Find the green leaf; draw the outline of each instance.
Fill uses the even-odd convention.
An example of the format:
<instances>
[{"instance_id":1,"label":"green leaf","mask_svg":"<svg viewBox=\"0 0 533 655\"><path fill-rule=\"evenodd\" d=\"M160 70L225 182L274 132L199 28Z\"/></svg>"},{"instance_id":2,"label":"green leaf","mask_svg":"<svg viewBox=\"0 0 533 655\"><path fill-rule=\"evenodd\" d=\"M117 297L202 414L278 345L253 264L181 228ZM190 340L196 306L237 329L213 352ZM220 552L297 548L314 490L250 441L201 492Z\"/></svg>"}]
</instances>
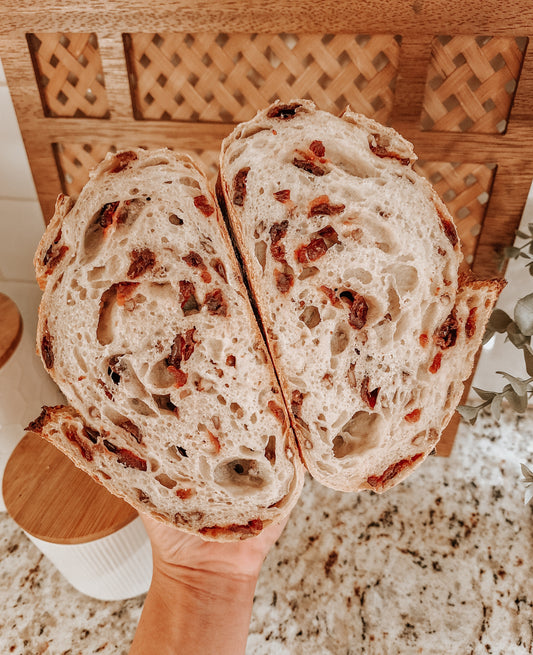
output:
<instances>
[{"instance_id":1,"label":"green leaf","mask_svg":"<svg viewBox=\"0 0 533 655\"><path fill-rule=\"evenodd\" d=\"M481 405L477 407L469 406L465 405L461 405L457 407L457 411L463 419L473 425L477 419L479 411L483 406Z\"/></svg>"},{"instance_id":2,"label":"green leaf","mask_svg":"<svg viewBox=\"0 0 533 655\"><path fill-rule=\"evenodd\" d=\"M523 477L523 481L527 483L533 483L533 472L523 463L521 463L521 470Z\"/></svg>"},{"instance_id":3,"label":"green leaf","mask_svg":"<svg viewBox=\"0 0 533 655\"><path fill-rule=\"evenodd\" d=\"M533 484L528 484L526 488L524 499L524 504L529 504L533 497Z\"/></svg>"},{"instance_id":4,"label":"green leaf","mask_svg":"<svg viewBox=\"0 0 533 655\"><path fill-rule=\"evenodd\" d=\"M529 345L527 345L522 349L523 353L526 370L529 376L533 376L533 354Z\"/></svg>"},{"instance_id":5,"label":"green leaf","mask_svg":"<svg viewBox=\"0 0 533 655\"><path fill-rule=\"evenodd\" d=\"M532 293L518 300L514 312L514 320L522 334L526 336L530 336L533 335L533 293Z\"/></svg>"},{"instance_id":6,"label":"green leaf","mask_svg":"<svg viewBox=\"0 0 533 655\"><path fill-rule=\"evenodd\" d=\"M501 409L503 398L503 394L499 393L501 394L496 394L491 403L491 411L495 418L499 421L501 416Z\"/></svg>"},{"instance_id":7,"label":"green leaf","mask_svg":"<svg viewBox=\"0 0 533 655\"><path fill-rule=\"evenodd\" d=\"M521 395L517 394L514 389L508 389L504 394L506 399L514 410L518 413L522 413L526 412L528 403L527 400L527 394Z\"/></svg>"},{"instance_id":8,"label":"green leaf","mask_svg":"<svg viewBox=\"0 0 533 655\"><path fill-rule=\"evenodd\" d=\"M520 379L505 372L500 371L496 371L496 373L502 375L510 384L514 392L520 396L527 394L528 382Z\"/></svg>"},{"instance_id":9,"label":"green leaf","mask_svg":"<svg viewBox=\"0 0 533 655\"><path fill-rule=\"evenodd\" d=\"M503 257L506 259L516 259L519 255L521 251L518 247L511 246L509 247L505 247L503 250Z\"/></svg>"},{"instance_id":10,"label":"green leaf","mask_svg":"<svg viewBox=\"0 0 533 655\"><path fill-rule=\"evenodd\" d=\"M529 223L528 226L528 228L530 232L531 236L533 236L533 223Z\"/></svg>"},{"instance_id":11,"label":"green leaf","mask_svg":"<svg viewBox=\"0 0 533 655\"><path fill-rule=\"evenodd\" d=\"M496 392L488 391L473 387L473 389L482 400L487 401L491 401L492 399L496 394Z\"/></svg>"},{"instance_id":12,"label":"green leaf","mask_svg":"<svg viewBox=\"0 0 533 655\"><path fill-rule=\"evenodd\" d=\"M508 338L514 346L518 348L521 348L530 343L530 337L523 335L519 328L517 324L513 320L507 327L507 332Z\"/></svg>"},{"instance_id":13,"label":"green leaf","mask_svg":"<svg viewBox=\"0 0 533 655\"><path fill-rule=\"evenodd\" d=\"M531 236L519 230L515 230L517 231L515 233L516 237L523 239L529 239L530 237Z\"/></svg>"},{"instance_id":14,"label":"green leaf","mask_svg":"<svg viewBox=\"0 0 533 655\"><path fill-rule=\"evenodd\" d=\"M492 329L497 332L502 333L506 331L508 326L512 321L511 317L504 311L500 309L495 309L492 313L488 322L488 326L487 327Z\"/></svg>"}]
</instances>

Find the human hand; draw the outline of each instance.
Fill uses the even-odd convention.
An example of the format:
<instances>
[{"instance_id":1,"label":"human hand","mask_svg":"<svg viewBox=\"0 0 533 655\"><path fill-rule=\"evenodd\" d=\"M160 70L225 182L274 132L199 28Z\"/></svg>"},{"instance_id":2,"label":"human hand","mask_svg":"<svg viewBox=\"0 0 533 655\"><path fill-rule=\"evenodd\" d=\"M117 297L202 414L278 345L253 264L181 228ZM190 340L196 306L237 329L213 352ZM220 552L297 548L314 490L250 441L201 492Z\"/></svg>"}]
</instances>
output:
<instances>
[{"instance_id":1,"label":"human hand","mask_svg":"<svg viewBox=\"0 0 533 655\"><path fill-rule=\"evenodd\" d=\"M257 536L234 542L210 542L159 522L144 513L142 519L152 544L154 570L151 585L131 650L129 655L170 655L178 652L182 655L239 655L245 652L247 636L256 582L263 560L283 530L288 519L266 528Z\"/></svg>"},{"instance_id":2,"label":"human hand","mask_svg":"<svg viewBox=\"0 0 533 655\"><path fill-rule=\"evenodd\" d=\"M184 570L224 575L235 575L242 577L256 578L267 553L280 536L288 520L288 516L280 524L273 524L264 529L259 535L243 540L231 542L216 542L206 541L197 536L189 534L151 518L147 513L141 516L152 545L154 568L172 578L180 577Z\"/></svg>"}]
</instances>

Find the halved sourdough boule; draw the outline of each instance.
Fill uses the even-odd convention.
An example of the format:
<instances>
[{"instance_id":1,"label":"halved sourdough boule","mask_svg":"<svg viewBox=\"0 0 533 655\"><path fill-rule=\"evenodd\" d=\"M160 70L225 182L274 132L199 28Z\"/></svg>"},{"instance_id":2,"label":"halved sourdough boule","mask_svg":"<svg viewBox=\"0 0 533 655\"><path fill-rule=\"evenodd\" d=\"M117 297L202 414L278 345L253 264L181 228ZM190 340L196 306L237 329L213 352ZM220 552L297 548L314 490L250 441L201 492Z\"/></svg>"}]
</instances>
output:
<instances>
[{"instance_id":1,"label":"halved sourdough boule","mask_svg":"<svg viewBox=\"0 0 533 655\"><path fill-rule=\"evenodd\" d=\"M143 512L207 539L232 540L251 536L290 513L301 491L304 470L272 364L253 313L245 286L216 202L200 169L187 157L165 150L131 150L108 155L92 174L76 203L61 195L34 259L42 294L37 346L45 367L67 397L70 407L47 407L29 427L54 444L96 480Z\"/></svg>"},{"instance_id":2,"label":"halved sourdough boule","mask_svg":"<svg viewBox=\"0 0 533 655\"><path fill-rule=\"evenodd\" d=\"M462 256L453 219L429 183L411 169L416 157L411 144L391 129L348 110L340 118L319 110L310 101L296 100L286 104L277 102L241 125L223 142L217 191L241 257L306 466L315 478L327 486L346 491L369 489L380 492L400 481L432 451L461 397L463 382L469 375L489 316L504 283L500 280L478 281L459 273Z\"/></svg>"}]
</instances>

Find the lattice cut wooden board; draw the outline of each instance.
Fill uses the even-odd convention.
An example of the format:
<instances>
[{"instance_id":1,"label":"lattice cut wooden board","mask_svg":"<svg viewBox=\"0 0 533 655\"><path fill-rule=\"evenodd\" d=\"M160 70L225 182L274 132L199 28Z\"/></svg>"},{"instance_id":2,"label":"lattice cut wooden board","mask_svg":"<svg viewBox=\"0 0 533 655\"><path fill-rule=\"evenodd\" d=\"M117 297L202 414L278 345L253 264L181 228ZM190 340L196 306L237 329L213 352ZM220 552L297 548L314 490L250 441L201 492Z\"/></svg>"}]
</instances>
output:
<instances>
[{"instance_id":1,"label":"lattice cut wooden board","mask_svg":"<svg viewBox=\"0 0 533 655\"><path fill-rule=\"evenodd\" d=\"M32 57L45 115L53 117L82 117L107 118L109 114L104 78L96 34L28 34L28 45Z\"/></svg>"},{"instance_id":2,"label":"lattice cut wooden board","mask_svg":"<svg viewBox=\"0 0 533 655\"><path fill-rule=\"evenodd\" d=\"M151 119L238 122L248 120L260 109L277 99L308 98L324 109L338 113L348 106L386 122L391 111L400 50L400 38L393 35L261 34L241 34L205 33L201 34L131 34L126 37L126 49L132 82L135 114L138 118Z\"/></svg>"},{"instance_id":3,"label":"lattice cut wooden board","mask_svg":"<svg viewBox=\"0 0 533 655\"><path fill-rule=\"evenodd\" d=\"M463 37L439 36L433 40L431 61L428 70L424 103L421 119L422 128L430 130L488 133L504 133L522 63L527 40L523 38Z\"/></svg>"}]
</instances>

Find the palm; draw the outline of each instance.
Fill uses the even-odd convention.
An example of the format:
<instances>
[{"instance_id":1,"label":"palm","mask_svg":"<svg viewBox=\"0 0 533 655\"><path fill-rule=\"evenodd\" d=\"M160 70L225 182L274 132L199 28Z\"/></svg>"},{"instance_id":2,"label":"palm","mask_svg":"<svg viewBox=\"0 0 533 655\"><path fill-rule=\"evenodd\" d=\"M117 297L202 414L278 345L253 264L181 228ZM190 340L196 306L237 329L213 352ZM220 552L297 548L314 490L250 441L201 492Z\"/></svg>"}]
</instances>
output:
<instances>
[{"instance_id":1,"label":"palm","mask_svg":"<svg viewBox=\"0 0 533 655\"><path fill-rule=\"evenodd\" d=\"M244 540L232 542L215 542L205 541L199 537L181 531L176 528L163 524L146 515L140 515L143 521L151 542L154 556L154 565L172 577L177 576L182 569L205 572L243 576L256 576L266 555L281 533L287 521L267 527L260 535Z\"/></svg>"}]
</instances>

